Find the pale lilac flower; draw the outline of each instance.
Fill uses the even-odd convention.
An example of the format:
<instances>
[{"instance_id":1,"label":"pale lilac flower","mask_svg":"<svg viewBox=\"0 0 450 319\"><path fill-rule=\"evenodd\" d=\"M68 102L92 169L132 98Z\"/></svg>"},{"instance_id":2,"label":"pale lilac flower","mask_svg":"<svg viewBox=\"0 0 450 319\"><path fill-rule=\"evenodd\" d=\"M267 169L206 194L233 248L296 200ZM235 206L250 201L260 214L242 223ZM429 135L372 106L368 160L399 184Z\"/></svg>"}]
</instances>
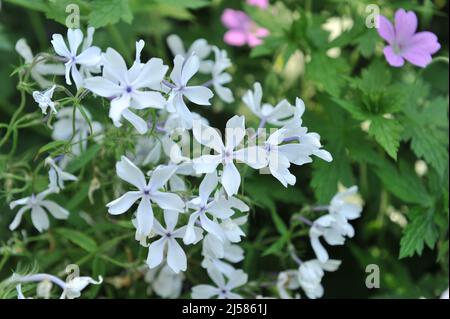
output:
<instances>
[{"instance_id":1,"label":"pale lilac flower","mask_svg":"<svg viewBox=\"0 0 450 319\"><path fill-rule=\"evenodd\" d=\"M291 119L295 112L295 108L286 100L280 101L276 106L266 103L262 103L262 88L259 82L254 83L254 90L248 90L245 94L242 99L249 109L261 120L262 126L267 123L278 126L281 126L285 124Z\"/></svg>"},{"instance_id":2,"label":"pale lilac flower","mask_svg":"<svg viewBox=\"0 0 450 319\"><path fill-rule=\"evenodd\" d=\"M67 219L69 215L68 211L51 200L44 199L49 195L55 193L55 189L50 188L40 193L14 201L9 204L11 210L18 206L22 206L17 213L9 227L11 231L15 230L20 224L24 213L31 209L31 219L34 226L39 232L49 229L49 219L47 214L47 210L55 219Z\"/></svg>"},{"instance_id":3,"label":"pale lilac flower","mask_svg":"<svg viewBox=\"0 0 450 319\"><path fill-rule=\"evenodd\" d=\"M248 275L241 270L236 270L229 275L227 283L224 277L216 268L212 267L208 269L208 273L210 277L217 286L207 285L198 285L193 287L191 295L193 299L208 299L213 297L217 297L219 299L242 299L242 296L233 292L234 289L244 285L248 279Z\"/></svg>"},{"instance_id":4,"label":"pale lilac flower","mask_svg":"<svg viewBox=\"0 0 450 319\"><path fill-rule=\"evenodd\" d=\"M301 263L298 272L298 281L301 287L304 291L308 298L312 299L321 298L324 292L323 286L321 285L321 281L324 275L324 271L332 272L337 270L341 264L341 260L334 260L330 259L325 262L321 262L316 259Z\"/></svg>"},{"instance_id":5,"label":"pale lilac flower","mask_svg":"<svg viewBox=\"0 0 450 319\"><path fill-rule=\"evenodd\" d=\"M216 130L208 126L202 125L194 125L193 132L194 138L201 144L214 150L217 153L213 155L203 155L193 160L195 169L197 173L210 173L215 172L219 164L223 164L223 173L221 178L221 182L227 194L231 196L237 193L241 182L241 176L234 163L235 160L245 163L255 169L259 169L267 165L267 161L264 149L259 146L250 146L246 148L237 150L236 149L244 139L246 134L245 127L245 116L235 116L227 121L225 131L225 145L222 139Z\"/></svg>"},{"instance_id":6,"label":"pale lilac flower","mask_svg":"<svg viewBox=\"0 0 450 319\"><path fill-rule=\"evenodd\" d=\"M170 112L175 112L179 114L184 123L185 127L189 129L192 128L193 115L184 102L184 97L195 104L207 106L210 105L209 99L213 97L213 92L208 88L204 86L188 86L188 81L198 72L200 64L199 58L194 54L186 58L180 55L175 56L174 61L174 67L170 75L170 77L173 83L163 83L171 89L167 103L167 110Z\"/></svg>"},{"instance_id":7,"label":"pale lilac flower","mask_svg":"<svg viewBox=\"0 0 450 319\"><path fill-rule=\"evenodd\" d=\"M56 107L55 109L55 104L52 100L53 94L56 87L56 85L53 85L52 87L46 90L41 92L37 91L34 91L32 95L36 103L38 103L38 104L41 109L43 115L47 114L47 109L50 108L52 112L56 114L57 112Z\"/></svg>"},{"instance_id":8,"label":"pale lilac flower","mask_svg":"<svg viewBox=\"0 0 450 319\"><path fill-rule=\"evenodd\" d=\"M258 7L262 9L267 9L269 5L269 0L246 0L247 4Z\"/></svg>"},{"instance_id":9,"label":"pale lilac flower","mask_svg":"<svg viewBox=\"0 0 450 319\"><path fill-rule=\"evenodd\" d=\"M417 32L418 20L416 14L411 11L406 11L403 9L398 9L395 14L395 20L394 25L384 16L379 15L379 21L378 32L381 37L388 42L388 46L384 48L384 54L389 64L395 67L400 67L404 65L404 59L415 65L421 67L426 67L432 60L431 55L435 54L441 47L435 34L431 32Z\"/></svg>"},{"instance_id":10,"label":"pale lilac flower","mask_svg":"<svg viewBox=\"0 0 450 319\"><path fill-rule=\"evenodd\" d=\"M54 159L50 157L47 157L45 161L46 165L50 166L49 175L49 187L57 189L57 188L62 189L64 189L64 181L76 181L77 177L67 172L63 171L63 169L57 165Z\"/></svg>"},{"instance_id":11,"label":"pale lilac flower","mask_svg":"<svg viewBox=\"0 0 450 319\"><path fill-rule=\"evenodd\" d=\"M136 238L144 238L150 235L154 221L152 203L156 203L160 208L182 212L184 208L184 203L178 195L160 191L164 186L176 170L176 166L158 166L152 173L149 182L147 183L144 175L140 169L136 166L126 157L122 156L121 161L116 164L116 171L118 176L123 180L135 186L138 190L134 191L130 191L113 201L107 204L108 212L113 215L117 215L122 214L129 210L136 201L140 200L137 210L136 217Z\"/></svg>"},{"instance_id":12,"label":"pale lilac flower","mask_svg":"<svg viewBox=\"0 0 450 319\"><path fill-rule=\"evenodd\" d=\"M166 101L160 92L152 91L145 89L158 89L168 69L160 58L151 58L147 63L143 64L140 61L140 50L142 50L142 42L140 41L136 44L137 50L136 60L129 70L122 56L112 48L108 48L104 56L104 64L102 77L98 76L86 79L85 84L87 89L100 96L111 99L109 115L115 126L120 127L122 117L129 121L136 129L140 134L144 134L148 128L146 121L141 118L130 110L131 107L138 110L151 107L160 109L165 106Z\"/></svg>"},{"instance_id":13,"label":"pale lilac flower","mask_svg":"<svg viewBox=\"0 0 450 319\"><path fill-rule=\"evenodd\" d=\"M51 42L56 53L64 59L66 68L65 72L66 84L72 85L71 76L75 83L78 90L83 86L84 78L78 69L77 65L88 67L93 67L97 65L101 62L101 52L100 48L94 46L88 47L82 47L79 53L78 52L84 36L81 30L77 29L68 29L67 36L69 46L67 46L62 35L60 34L53 34Z\"/></svg>"},{"instance_id":14,"label":"pale lilac flower","mask_svg":"<svg viewBox=\"0 0 450 319\"><path fill-rule=\"evenodd\" d=\"M182 247L178 244L177 239L183 238L187 226L185 226L175 229L178 219L178 212L168 210L164 210L164 217L166 228L165 228L156 220L154 221L153 230L156 235L161 237L159 239L151 243L148 250L147 264L150 269L157 267L165 260L167 261L167 265L176 273L182 271L186 271L187 265L187 259ZM166 258L164 258L164 254L166 251Z\"/></svg>"},{"instance_id":15,"label":"pale lilac flower","mask_svg":"<svg viewBox=\"0 0 450 319\"><path fill-rule=\"evenodd\" d=\"M225 50L221 50L214 46L213 49L215 57L215 61L212 70L212 82L214 90L217 94L224 102L229 103L234 101L233 93L230 89L225 87L224 85L232 81L231 74L223 71L230 67L231 63L229 59Z\"/></svg>"},{"instance_id":16,"label":"pale lilac flower","mask_svg":"<svg viewBox=\"0 0 450 319\"><path fill-rule=\"evenodd\" d=\"M263 43L262 38L263 38L269 35L269 30L265 29L267 28L259 27L244 11L229 9L225 9L221 18L223 25L229 29L226 33L224 37L224 41L228 44L234 46L242 46L247 44L251 47L254 47Z\"/></svg>"},{"instance_id":17,"label":"pale lilac flower","mask_svg":"<svg viewBox=\"0 0 450 319\"><path fill-rule=\"evenodd\" d=\"M60 64L46 63L42 57L37 56L33 56L31 49L24 38L17 41L15 48L18 53L19 53L27 64L34 64L30 71L31 76L37 83L41 88L50 88L54 83L48 80L43 76L52 75L65 75L65 69L64 65Z\"/></svg>"},{"instance_id":18,"label":"pale lilac flower","mask_svg":"<svg viewBox=\"0 0 450 319\"><path fill-rule=\"evenodd\" d=\"M186 59L194 53L199 59L199 73L210 73L214 63L210 60L205 59L210 55L211 51L211 47L205 39L198 39L194 41L187 51L186 51L181 39L178 35L172 34L167 37L166 41L169 48L174 56L179 55L183 56Z\"/></svg>"}]
</instances>

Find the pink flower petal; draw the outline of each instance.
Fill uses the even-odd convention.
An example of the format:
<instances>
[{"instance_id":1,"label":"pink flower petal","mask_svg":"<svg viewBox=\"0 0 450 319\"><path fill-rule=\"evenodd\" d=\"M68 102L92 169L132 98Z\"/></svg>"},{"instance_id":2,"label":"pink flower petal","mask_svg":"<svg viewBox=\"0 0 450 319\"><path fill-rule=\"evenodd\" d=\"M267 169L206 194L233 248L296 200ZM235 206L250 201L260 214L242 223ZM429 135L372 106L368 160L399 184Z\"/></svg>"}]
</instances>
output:
<instances>
[{"instance_id":1,"label":"pink flower petal","mask_svg":"<svg viewBox=\"0 0 450 319\"><path fill-rule=\"evenodd\" d=\"M378 16L378 22L379 24L377 30L380 36L390 44L392 44L395 40L395 32L394 27L390 21L384 16L379 15L381 16Z\"/></svg>"},{"instance_id":2,"label":"pink flower petal","mask_svg":"<svg viewBox=\"0 0 450 319\"><path fill-rule=\"evenodd\" d=\"M391 66L396 67L400 67L404 65L404 61L403 57L397 54L395 54L391 46L386 46L383 51L387 61Z\"/></svg>"},{"instance_id":3,"label":"pink flower petal","mask_svg":"<svg viewBox=\"0 0 450 319\"><path fill-rule=\"evenodd\" d=\"M426 52L430 54L433 54L437 52L441 47L441 45L439 44L437 36L434 33L425 31L426 32L420 32L415 34L408 43L406 50L407 51L410 49L420 50Z\"/></svg>"},{"instance_id":4,"label":"pink flower petal","mask_svg":"<svg viewBox=\"0 0 450 319\"><path fill-rule=\"evenodd\" d=\"M406 44L414 34L417 29L418 22L416 14L412 11L408 11L408 12L403 9L398 9L395 14L395 31L397 43L402 44Z\"/></svg>"},{"instance_id":5,"label":"pink flower petal","mask_svg":"<svg viewBox=\"0 0 450 319\"><path fill-rule=\"evenodd\" d=\"M270 33L268 29L260 27L259 26L254 34L258 37L259 37L259 38L268 36Z\"/></svg>"},{"instance_id":6,"label":"pink flower petal","mask_svg":"<svg viewBox=\"0 0 450 319\"><path fill-rule=\"evenodd\" d=\"M423 68L427 66L432 60L432 58L430 54L422 50L418 49L408 49L407 51L402 54L402 55L406 60L412 64Z\"/></svg>"},{"instance_id":7,"label":"pink flower petal","mask_svg":"<svg viewBox=\"0 0 450 319\"><path fill-rule=\"evenodd\" d=\"M247 34L244 32L240 30L230 30L224 34L224 42L230 45L235 46L242 46L246 44L247 40Z\"/></svg>"},{"instance_id":8,"label":"pink flower petal","mask_svg":"<svg viewBox=\"0 0 450 319\"><path fill-rule=\"evenodd\" d=\"M259 7L262 9L267 9L269 4L269 1L267 0L247 0L247 4Z\"/></svg>"},{"instance_id":9,"label":"pink flower petal","mask_svg":"<svg viewBox=\"0 0 450 319\"><path fill-rule=\"evenodd\" d=\"M249 34L248 37L247 42L248 40L248 44L250 47L254 47L259 45L263 43L264 42L253 34Z\"/></svg>"},{"instance_id":10,"label":"pink flower petal","mask_svg":"<svg viewBox=\"0 0 450 319\"><path fill-rule=\"evenodd\" d=\"M243 30L250 21L250 19L247 14L246 14L242 11L230 9L225 9L221 17L221 20L224 25L225 26L230 29L234 29L238 28Z\"/></svg>"}]
</instances>

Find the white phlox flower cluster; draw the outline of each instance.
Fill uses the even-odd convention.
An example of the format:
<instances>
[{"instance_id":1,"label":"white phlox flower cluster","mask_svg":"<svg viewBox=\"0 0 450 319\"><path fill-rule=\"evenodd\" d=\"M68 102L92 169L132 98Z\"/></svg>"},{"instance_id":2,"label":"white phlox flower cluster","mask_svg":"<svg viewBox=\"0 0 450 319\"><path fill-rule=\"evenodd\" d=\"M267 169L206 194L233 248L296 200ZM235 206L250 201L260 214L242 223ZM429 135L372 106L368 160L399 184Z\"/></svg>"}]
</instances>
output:
<instances>
[{"instance_id":1,"label":"white phlox flower cluster","mask_svg":"<svg viewBox=\"0 0 450 319\"><path fill-rule=\"evenodd\" d=\"M80 29L68 29L66 40L59 34L54 34L51 42L59 64L48 65L40 61L34 65L34 77L46 91L34 91L33 96L44 115L49 110L55 113L52 136L53 140L70 142L69 153L45 159L45 164L49 169L49 186L43 192L10 202L11 209L22 205L10 226L11 231L18 227L25 212L31 210L31 221L39 233L49 228L48 212L57 219L66 219L70 212L46 197L64 190L68 182L77 183L77 177L70 172L70 163L72 158L82 155L91 143L102 144L108 131L124 129L126 122L132 125L134 148L127 150L116 164L115 171L118 178L113 187L119 196L105 205L108 213L115 216L128 213L135 228L135 240L148 249L146 279L150 284L151 291L164 298L175 298L180 295L189 262L186 251L195 245L201 245L201 265L214 283L198 285L192 288L192 298L242 298L239 289L248 282L248 276L237 265L244 260L244 250L238 245L245 236L249 207L239 193L242 183L241 168L269 173L285 187L296 185L296 177L290 172L291 164L299 166L313 162L314 156L330 163L332 156L321 145L319 133L309 132L302 122L305 106L301 99L297 98L294 105L284 99L275 106L262 102L262 88L258 82L242 97L243 102L261 122L255 134L247 131L244 116L235 115L226 121L223 139L218 129L211 127L207 119L192 110L196 106L211 106L215 94L226 103L234 102L233 92L228 86L232 79L229 69L232 65L226 52L202 39L197 40L186 50L180 37L171 34L167 39L168 46L174 56L171 71L162 59L155 57L145 60L142 55L145 44L143 40L136 41L136 54L131 67L113 47L103 51L93 44L94 28L88 28L86 38ZM328 214L311 223L310 237L317 259L300 263L298 270L280 273L277 285L281 297L291 297L287 291L301 287L309 298L319 297L324 293L320 283L325 271L336 271L340 262L329 259L328 254L320 241L322 237L329 245L342 245L347 237L353 236L353 228L347 221L359 217L362 207L348 202L347 197L356 193L356 187L336 195L328 207ZM87 107L79 104L69 106L54 97L67 89L43 82L43 75L65 75L65 83L76 87L78 97L90 95L109 106L110 127L95 121ZM89 278L81 277L64 285L52 277L33 275L39 277L21 277L20 283L46 278L63 288L62 298L76 298L87 284L98 283ZM16 47L28 64L35 60L23 40ZM210 80L200 83L196 76L198 72L201 77L210 76ZM199 147L191 153L192 144Z\"/></svg>"}]
</instances>

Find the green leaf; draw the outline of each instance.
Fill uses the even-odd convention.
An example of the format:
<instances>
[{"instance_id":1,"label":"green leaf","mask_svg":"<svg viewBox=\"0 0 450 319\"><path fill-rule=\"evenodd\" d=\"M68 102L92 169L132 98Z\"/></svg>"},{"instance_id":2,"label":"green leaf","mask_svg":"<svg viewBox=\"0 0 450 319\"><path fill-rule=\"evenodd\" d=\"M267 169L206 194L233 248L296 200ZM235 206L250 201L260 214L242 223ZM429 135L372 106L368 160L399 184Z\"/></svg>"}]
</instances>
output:
<instances>
[{"instance_id":1,"label":"green leaf","mask_svg":"<svg viewBox=\"0 0 450 319\"><path fill-rule=\"evenodd\" d=\"M330 58L324 53L314 53L310 62L306 66L306 70L305 77L315 83L315 84L319 90L328 92L331 96L339 96L343 87L345 86L346 81L344 76L349 73L349 67L345 60L338 58L334 59Z\"/></svg>"},{"instance_id":2,"label":"green leaf","mask_svg":"<svg viewBox=\"0 0 450 319\"><path fill-rule=\"evenodd\" d=\"M415 254L421 255L425 244L432 250L439 237L439 233L434 222L434 212L431 208L426 211L420 209L416 209L411 212L410 221L406 227L402 238L400 242L400 249L399 258L411 257Z\"/></svg>"},{"instance_id":3,"label":"green leaf","mask_svg":"<svg viewBox=\"0 0 450 319\"><path fill-rule=\"evenodd\" d=\"M190 1L182 0L155 0L156 3L166 4L171 6L184 8L191 9L197 9L205 7L211 5L211 0L188 0Z\"/></svg>"},{"instance_id":4,"label":"green leaf","mask_svg":"<svg viewBox=\"0 0 450 319\"><path fill-rule=\"evenodd\" d=\"M408 166L405 162L401 161L400 164L400 170L398 170L391 164L385 161L382 166L376 169L375 172L382 181L387 190L405 202L413 204L418 204L424 207L431 207L433 204L433 200L420 179L412 168Z\"/></svg>"},{"instance_id":5,"label":"green leaf","mask_svg":"<svg viewBox=\"0 0 450 319\"><path fill-rule=\"evenodd\" d=\"M98 28L117 23L122 20L128 23L131 23L133 19L133 15L130 8L128 0L94 0L92 3L92 11L89 16L89 24L94 27Z\"/></svg>"},{"instance_id":6,"label":"green leaf","mask_svg":"<svg viewBox=\"0 0 450 319\"><path fill-rule=\"evenodd\" d=\"M67 167L66 171L71 172L69 173L74 173L81 169L82 168L93 159L95 158L98 153L101 149L101 145L99 144L95 144L91 146L87 149L87 150L76 158L70 161L69 165Z\"/></svg>"},{"instance_id":7,"label":"green leaf","mask_svg":"<svg viewBox=\"0 0 450 319\"><path fill-rule=\"evenodd\" d=\"M270 246L265 250L263 251L262 256L267 256L273 254L275 254L281 251L288 241L290 236L289 237L289 233L286 233L283 235Z\"/></svg>"},{"instance_id":8,"label":"green leaf","mask_svg":"<svg viewBox=\"0 0 450 319\"><path fill-rule=\"evenodd\" d=\"M375 139L385 150L393 159L397 160L397 153L400 143L402 127L398 121L394 119L390 119L382 117L375 117L371 122L369 129L369 135L375 138Z\"/></svg>"},{"instance_id":9,"label":"green leaf","mask_svg":"<svg viewBox=\"0 0 450 319\"><path fill-rule=\"evenodd\" d=\"M95 252L97 250L98 246L94 239L93 239L84 233L70 229L64 228L58 228L54 231L62 237L70 241L81 248L91 253Z\"/></svg>"}]
</instances>

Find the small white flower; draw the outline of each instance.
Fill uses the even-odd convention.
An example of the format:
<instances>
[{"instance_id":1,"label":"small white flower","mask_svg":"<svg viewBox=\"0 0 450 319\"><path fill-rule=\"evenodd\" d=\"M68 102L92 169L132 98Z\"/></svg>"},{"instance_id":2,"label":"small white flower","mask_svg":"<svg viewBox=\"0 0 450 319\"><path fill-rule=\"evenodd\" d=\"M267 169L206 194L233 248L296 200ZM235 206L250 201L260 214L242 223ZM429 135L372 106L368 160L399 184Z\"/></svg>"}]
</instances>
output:
<instances>
[{"instance_id":1,"label":"small white flower","mask_svg":"<svg viewBox=\"0 0 450 319\"><path fill-rule=\"evenodd\" d=\"M188 86L188 81L196 74L199 69L199 58L193 54L186 58L180 55L175 56L174 61L174 67L170 75L173 84L165 84L171 89L167 103L168 112L175 112L179 114L184 122L186 128L190 129L192 127L193 117L189 109L184 102L184 97L195 104L202 105L210 105L209 99L213 97L212 91L208 88L204 86Z\"/></svg>"},{"instance_id":2,"label":"small white flower","mask_svg":"<svg viewBox=\"0 0 450 319\"><path fill-rule=\"evenodd\" d=\"M53 34L51 42L56 53L64 59L66 68L65 72L66 84L72 85L71 76L74 81L77 88L78 89L82 88L84 80L82 75L78 69L77 65L88 67L93 67L97 65L101 62L101 52L100 48L93 46L83 48L79 54L78 51L83 40L83 34L81 30L77 29L68 29L67 36L69 46L67 46L61 34Z\"/></svg>"},{"instance_id":3,"label":"small white flower","mask_svg":"<svg viewBox=\"0 0 450 319\"><path fill-rule=\"evenodd\" d=\"M224 87L224 84L230 83L232 79L229 73L224 72L225 69L231 66L231 63L227 56L226 50L221 50L216 47L212 47L215 55L215 60L214 65L212 69L212 82L214 89L217 94L224 102L229 103L234 102L233 92L228 88Z\"/></svg>"},{"instance_id":4,"label":"small white flower","mask_svg":"<svg viewBox=\"0 0 450 319\"><path fill-rule=\"evenodd\" d=\"M208 269L208 273L213 282L217 285L216 286L208 285L198 285L193 287L191 295L193 299L209 299L213 297L217 296L218 299L242 299L242 296L231 291L247 283L248 277L242 270L236 270L229 275L226 283L224 276L214 267Z\"/></svg>"},{"instance_id":5,"label":"small white flower","mask_svg":"<svg viewBox=\"0 0 450 319\"><path fill-rule=\"evenodd\" d=\"M184 277L183 273L176 273L166 264L162 266L152 269L148 269L148 270L145 276L145 281L151 285L151 289L159 296L163 298L169 298L171 299L179 297L181 293L183 285Z\"/></svg>"},{"instance_id":6,"label":"small white flower","mask_svg":"<svg viewBox=\"0 0 450 319\"><path fill-rule=\"evenodd\" d=\"M321 281L324 275L324 271L332 272L337 270L341 264L341 260L332 260L330 259L323 263L318 260L312 260L305 262L301 263L298 272L298 281L301 287L304 291L308 298L312 299L321 298L324 292L323 286L321 285Z\"/></svg>"},{"instance_id":7,"label":"small white flower","mask_svg":"<svg viewBox=\"0 0 450 319\"><path fill-rule=\"evenodd\" d=\"M267 164L265 150L259 146L251 146L239 150L235 150L243 140L246 134L245 127L245 116L235 116L227 121L225 132L225 145L216 130L210 127L194 122L193 134L195 139L201 144L214 150L217 153L213 155L203 155L193 160L195 169L197 173L210 173L214 172L219 164L223 164L223 173L221 178L221 182L227 194L231 196L237 193L241 182L241 176L234 163L235 160L245 163L255 169L264 168Z\"/></svg>"},{"instance_id":8,"label":"small white flower","mask_svg":"<svg viewBox=\"0 0 450 319\"><path fill-rule=\"evenodd\" d=\"M301 165L312 162L311 155L314 155L328 162L332 162L332 157L330 153L322 148L320 141L320 135L313 132L308 133L308 129L302 126L302 116L305 110L304 102L300 98L296 98L295 116L282 128L286 130L285 135L294 141L299 142L283 145L283 152L288 158L290 162L296 165Z\"/></svg>"},{"instance_id":9,"label":"small white flower","mask_svg":"<svg viewBox=\"0 0 450 319\"><path fill-rule=\"evenodd\" d=\"M187 204L188 208L196 210L195 212L190 215L183 240L185 244L189 244L193 243L197 240L194 226L198 219L201 227L209 233L214 234L222 242L225 238L224 232L220 226L214 219L214 217L224 219L231 217L234 213L232 208L233 203L222 197L219 198L215 197L210 201L210 197L218 185L218 179L217 174L214 172L205 176L199 187L199 196L193 199ZM209 219L208 214L213 216L213 219Z\"/></svg>"},{"instance_id":10,"label":"small white flower","mask_svg":"<svg viewBox=\"0 0 450 319\"><path fill-rule=\"evenodd\" d=\"M358 187L354 186L347 190L339 193L334 196L328 209L329 214L323 216L314 221L309 233L311 244L318 260L323 263L327 261L329 257L327 252L320 241L320 237L323 237L326 242L331 245L344 245L346 236L350 238L354 236L354 230L352 225L347 221L359 218L362 210L361 204L352 203L348 200L357 193Z\"/></svg>"},{"instance_id":11,"label":"small white flower","mask_svg":"<svg viewBox=\"0 0 450 319\"><path fill-rule=\"evenodd\" d=\"M215 235L211 234L207 234L203 240L202 253L204 258L201 264L203 268L207 269L211 267L215 267L223 274L229 277L235 268L228 263L238 263L244 259L244 250L240 247L227 241L221 242Z\"/></svg>"},{"instance_id":12,"label":"small white flower","mask_svg":"<svg viewBox=\"0 0 450 319\"><path fill-rule=\"evenodd\" d=\"M93 284L98 285L102 283L103 279L100 275L97 281L90 277L86 276L82 276L80 277L76 277L71 280L67 283L65 288L61 296L61 299L67 298L68 299L73 299L77 298L81 296L81 291L85 289L88 285Z\"/></svg>"},{"instance_id":13,"label":"small white flower","mask_svg":"<svg viewBox=\"0 0 450 319\"><path fill-rule=\"evenodd\" d=\"M300 284L298 280L298 271L296 270L285 270L287 271L280 272L277 279L277 283L276 285L279 295L281 299L300 299L300 294L296 294L293 298L291 295L288 291L289 290L297 290L300 286Z\"/></svg>"},{"instance_id":14,"label":"small white flower","mask_svg":"<svg viewBox=\"0 0 450 319\"><path fill-rule=\"evenodd\" d=\"M287 100L283 100L276 105L275 107L267 103L261 104L262 100L262 89L260 83L256 82L254 85L254 91L248 90L246 94L242 98L243 101L249 108L263 123L267 123L278 126L281 126L287 123L288 120L294 115L295 109Z\"/></svg>"},{"instance_id":15,"label":"small white flower","mask_svg":"<svg viewBox=\"0 0 450 319\"><path fill-rule=\"evenodd\" d=\"M151 270L161 264L166 259L167 264L175 273L179 273L181 271L186 271L187 265L187 258L182 248L178 243L176 239L183 238L186 227L184 226L175 230L178 219L178 212L166 210L164 212L164 217L166 228L164 228L156 219L153 226L153 230L156 235L160 236L160 238L150 244L147 259L147 264ZM166 258L163 257L166 250Z\"/></svg>"},{"instance_id":16,"label":"small white flower","mask_svg":"<svg viewBox=\"0 0 450 319\"><path fill-rule=\"evenodd\" d=\"M248 219L248 215L247 215L233 219L229 218L228 219L224 219L220 225L225 234L226 238L231 242L235 243L241 241L241 237L245 237L246 235L240 227L246 223ZM233 197L228 200L236 200L246 206L232 205L237 209L242 212L248 211L249 207L239 200Z\"/></svg>"},{"instance_id":17,"label":"small white flower","mask_svg":"<svg viewBox=\"0 0 450 319\"><path fill-rule=\"evenodd\" d=\"M165 107L166 101L160 92L153 91L144 89L150 89L155 90L159 89L162 81L168 69L160 58L151 58L147 63L143 64L140 61L140 54L137 54L137 59L129 70L123 58L117 51L109 47L103 57L104 68L102 76L98 76L86 79L85 84L87 89L100 96L111 99L109 115L115 126L121 127L121 118L123 117L133 125L140 134L144 134L148 129L147 122L131 111L130 108L139 110L151 107L159 109ZM142 49L138 42L137 46L138 50Z\"/></svg>"},{"instance_id":18,"label":"small white flower","mask_svg":"<svg viewBox=\"0 0 450 319\"><path fill-rule=\"evenodd\" d=\"M51 157L47 157L45 161L45 164L50 166L49 175L49 188L55 188L64 189L64 181L76 181L77 177L73 175L62 170L55 162Z\"/></svg>"},{"instance_id":19,"label":"small white flower","mask_svg":"<svg viewBox=\"0 0 450 319\"><path fill-rule=\"evenodd\" d=\"M134 203L140 199L136 214L137 230L137 237L141 238L149 236L153 226L154 217L151 203L155 203L163 209L172 210L182 212L184 207L184 203L178 195L160 191L164 186L176 170L176 166L158 166L152 173L149 182L147 183L144 175L140 169L136 166L126 157L122 156L121 161L116 164L116 170L118 177L134 186L139 190L135 191L129 191L117 199L107 204L108 212L113 215L117 215L122 214L129 210Z\"/></svg>"},{"instance_id":20,"label":"small white flower","mask_svg":"<svg viewBox=\"0 0 450 319\"><path fill-rule=\"evenodd\" d=\"M53 85L52 87L42 92L36 91L33 92L33 98L38 105L41 109L41 110L44 115L47 114L47 109L50 108L52 112L56 114L57 112L56 107L55 109L55 104L52 100L53 94L56 87L56 85Z\"/></svg>"},{"instance_id":21,"label":"small white flower","mask_svg":"<svg viewBox=\"0 0 450 319\"><path fill-rule=\"evenodd\" d=\"M55 189L48 189L38 194L11 202L9 206L13 209L18 206L22 206L17 213L9 227L11 231L15 230L20 224L24 213L31 209L31 217L34 227L40 232L49 229L49 219L47 214L47 210L55 219L67 219L69 215L68 211L54 202L44 199L50 194L55 193Z\"/></svg>"},{"instance_id":22,"label":"small white flower","mask_svg":"<svg viewBox=\"0 0 450 319\"><path fill-rule=\"evenodd\" d=\"M210 55L211 51L211 47L205 39L199 39L195 40L187 51L185 49L181 39L178 35L172 34L166 38L167 44L173 55L173 56L180 55L185 58L187 58L193 54L194 54L198 57L200 61L199 66L199 73L211 73L212 67L212 61L205 59Z\"/></svg>"},{"instance_id":23,"label":"small white flower","mask_svg":"<svg viewBox=\"0 0 450 319\"><path fill-rule=\"evenodd\" d=\"M32 52L30 48L25 39L21 39L16 42L15 48L18 53L19 53L27 64L33 64L30 73L31 76L37 83L41 88L50 88L54 83L48 80L43 76L52 75L65 75L65 67L61 64L57 64L47 63L40 57L34 57Z\"/></svg>"}]
</instances>

